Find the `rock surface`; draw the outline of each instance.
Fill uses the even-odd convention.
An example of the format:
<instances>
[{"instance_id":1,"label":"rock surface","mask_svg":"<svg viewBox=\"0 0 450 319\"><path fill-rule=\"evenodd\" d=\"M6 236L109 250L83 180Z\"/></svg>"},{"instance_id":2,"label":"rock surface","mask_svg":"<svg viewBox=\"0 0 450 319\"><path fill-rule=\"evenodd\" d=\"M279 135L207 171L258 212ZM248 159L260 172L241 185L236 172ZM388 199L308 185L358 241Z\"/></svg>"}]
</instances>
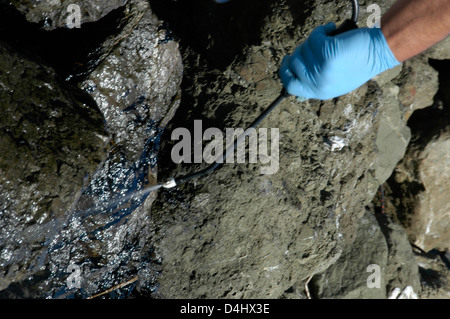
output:
<instances>
[{"instance_id":1,"label":"rock surface","mask_svg":"<svg viewBox=\"0 0 450 319\"><path fill-rule=\"evenodd\" d=\"M161 21L152 13L147 1L129 1L119 18L117 32L107 35L85 68L85 74L77 73L77 79L84 76L85 80L75 87L74 77L58 82L51 77L56 77L54 69L37 65L29 68L24 60L8 58L5 52L4 74L4 95L12 101L7 112L13 117L4 119L5 134L2 138L10 156L2 158L2 175L5 170L4 187L5 195L20 191L14 178L19 178L28 188L20 192L25 194L14 202L26 207L11 207L8 202L2 203L2 214L6 214L9 207L19 217L2 219L9 233L16 233L23 237L21 224L25 219L29 224L23 230L26 240L16 235L3 244L7 245L2 255L2 290L10 286L1 296L25 297L34 296L59 298L88 297L134 278L139 274L140 281L131 286L147 292L154 288L154 278L158 272L158 259L152 254L151 231L148 212L156 194L144 191L156 182L157 151L161 134L179 104L180 85L183 67L177 43L173 40ZM27 156L27 143L38 144L7 128L15 126L37 139L43 146ZM79 266L81 282L78 292L69 285L70 265ZM44 105L53 106L48 115L42 114L33 119L33 113L23 115L17 110L38 109ZM42 157L49 156L50 167L41 167L30 159L36 151ZM24 158L22 167L12 165L15 153ZM68 86L79 95L74 97L59 86ZM91 109L80 104L81 97L90 102ZM30 102L21 96L30 96ZM16 166L23 178L14 170ZM61 207L57 214L51 212ZM48 117L44 123L37 122ZM18 242L24 244L18 249Z\"/></svg>"},{"instance_id":2,"label":"rock surface","mask_svg":"<svg viewBox=\"0 0 450 319\"><path fill-rule=\"evenodd\" d=\"M450 38L448 37L431 48L430 48L425 52L424 53L428 58L442 60L446 60L450 59Z\"/></svg>"},{"instance_id":3,"label":"rock surface","mask_svg":"<svg viewBox=\"0 0 450 319\"><path fill-rule=\"evenodd\" d=\"M448 189L450 189L450 184L449 180L450 174L450 140L447 132L447 136L440 136L426 147L421 154L421 159L419 175L425 189L425 193L420 198L418 206L420 207L418 213L420 221L416 221L422 225L426 225L425 229L420 229L421 236L416 239L416 244L427 251L433 248L441 250L446 250L450 249L450 204L448 201Z\"/></svg>"},{"instance_id":4,"label":"rock surface","mask_svg":"<svg viewBox=\"0 0 450 319\"><path fill-rule=\"evenodd\" d=\"M12 46L2 44L1 97L9 117L2 120L2 146L6 155L0 158L1 187L9 197L2 200L0 225L9 232L1 238L0 297L63 298L309 298L384 298L446 296L448 281L444 260L445 251L412 249L410 242L442 248L435 237L423 237L423 223L432 220L430 231L445 237L444 220L436 224L437 215L416 214L419 207L432 207L437 199L443 199L436 211L447 203L441 190L447 181L435 175L435 160L447 140L448 117L445 63L428 57L446 59L445 43L375 78L349 94L329 101L285 99L258 127L258 133L259 153L253 163L246 154L245 162L227 162L207 176L171 188L150 192L152 185L205 167L208 163L177 163L171 155L177 141L171 134L181 127L194 134L200 120L203 129L245 129L282 91L277 72L283 55L291 52L319 24L342 21L350 15L350 2L278 0L228 1L225 5L209 0L129 0L97 3L97 8L85 6L85 1L73 1L84 8L81 29L66 29L66 1L1 3L0 37ZM380 288L368 288L369 265L380 265ZM370 21L369 1L361 1L360 27ZM377 190L384 182L386 214L382 214ZM383 13L395 0L378 2ZM80 282L74 282L71 267L78 269ZM41 105L57 105L50 111Z\"/></svg>"},{"instance_id":5,"label":"rock surface","mask_svg":"<svg viewBox=\"0 0 450 319\"><path fill-rule=\"evenodd\" d=\"M378 152L378 156L375 165L375 178L382 183L388 179L396 165L402 158L405 152L411 136L410 129L405 124L403 112L404 108L399 99L399 86L387 81L383 86L383 90L379 98L390 107L385 108L383 113L380 116L380 122L375 142ZM379 78L375 81L382 83ZM398 77L402 77L401 73Z\"/></svg>"},{"instance_id":6,"label":"rock surface","mask_svg":"<svg viewBox=\"0 0 450 319\"><path fill-rule=\"evenodd\" d=\"M415 110L422 109L432 105L439 86L438 79L438 72L429 64L425 54L422 54L403 63L402 72L394 83L399 87L398 98L404 111L404 119L407 121Z\"/></svg>"},{"instance_id":7,"label":"rock surface","mask_svg":"<svg viewBox=\"0 0 450 319\"><path fill-rule=\"evenodd\" d=\"M80 11L80 26L85 23L98 21L112 11L123 6L127 3L127 0L92 1L86 0L50 0L38 1L30 0L22 1L14 0L9 2L18 9L17 10L23 14L29 22L40 24L44 30L51 30L59 28L66 28L74 21L67 21L74 12L70 6L75 5L79 7Z\"/></svg>"},{"instance_id":8,"label":"rock surface","mask_svg":"<svg viewBox=\"0 0 450 319\"><path fill-rule=\"evenodd\" d=\"M416 256L421 277L422 298L448 298L450 273L449 269L450 265L446 254L449 250L449 240L448 233L449 225L447 192L448 188L448 171L449 165L447 153L449 136L449 105L450 97L448 93L449 82L448 65L448 60L430 60L430 64L439 70L439 88L432 106L414 112L408 122L412 132L411 142L403 159L396 167L393 174L384 186L386 193L386 212L395 220L405 228L409 241L416 246Z\"/></svg>"},{"instance_id":9,"label":"rock surface","mask_svg":"<svg viewBox=\"0 0 450 319\"><path fill-rule=\"evenodd\" d=\"M450 252L441 252L434 250L427 252L416 248L415 254L421 277L421 281L422 289L421 298L438 299L449 299L450 297Z\"/></svg>"},{"instance_id":10,"label":"rock surface","mask_svg":"<svg viewBox=\"0 0 450 319\"><path fill-rule=\"evenodd\" d=\"M447 91L449 83L445 71L440 77L440 90L432 107L418 111L413 115L408 123L414 130L412 141L404 158L398 165L387 186L395 196L390 204L393 209L392 213L406 228L412 242L426 251L433 249L444 250L449 250L449 202L447 197L449 169L450 165L448 154L449 146L448 96ZM443 62L444 66L449 62Z\"/></svg>"},{"instance_id":11,"label":"rock surface","mask_svg":"<svg viewBox=\"0 0 450 319\"><path fill-rule=\"evenodd\" d=\"M416 264L414 255L406 235L400 226L394 223L385 215L379 214L375 215L373 210L366 209L365 213L358 223L358 229L353 243L346 246L340 258L324 272L313 277L309 285L314 298L377 299L382 299L392 295L395 289L405 290L408 286L417 295L421 290L419 272ZM379 270L379 273L375 273L374 267ZM378 276L378 282L374 276Z\"/></svg>"},{"instance_id":12,"label":"rock surface","mask_svg":"<svg viewBox=\"0 0 450 319\"><path fill-rule=\"evenodd\" d=\"M130 1L125 8L124 28L115 38L115 43L101 61L80 85L96 102L104 116L113 147L106 161L98 169L84 195L79 201L76 216L82 218L80 223L74 217L66 233L58 237L52 249L50 264L52 268L52 277L58 279L64 266L74 262L83 266L83 297L90 296L139 276L138 286L141 293L154 289L155 279L159 271L158 258L152 256L153 224L149 214L151 205L157 194L145 192L146 188L155 184L157 179L157 161L159 140L166 124L171 119L179 104L180 94L180 85L183 69L177 43L167 36L167 31L152 12L146 1ZM103 45L106 49L112 41L108 38ZM54 297L62 292L55 289ZM66 254L68 250L76 252L71 255Z\"/></svg>"},{"instance_id":13,"label":"rock surface","mask_svg":"<svg viewBox=\"0 0 450 319\"><path fill-rule=\"evenodd\" d=\"M63 85L54 70L27 56L16 52L8 44L0 43L0 94L2 118L0 124L0 188L1 192L0 207L1 216L0 261L1 270L0 290L5 289L12 282L20 281L41 270L45 262L41 258L45 249L41 244L51 238L54 227L63 220L67 213L75 203L87 181L94 173L98 164L105 159L107 134L104 129L102 116L94 103L89 97L69 86Z\"/></svg>"}]
</instances>

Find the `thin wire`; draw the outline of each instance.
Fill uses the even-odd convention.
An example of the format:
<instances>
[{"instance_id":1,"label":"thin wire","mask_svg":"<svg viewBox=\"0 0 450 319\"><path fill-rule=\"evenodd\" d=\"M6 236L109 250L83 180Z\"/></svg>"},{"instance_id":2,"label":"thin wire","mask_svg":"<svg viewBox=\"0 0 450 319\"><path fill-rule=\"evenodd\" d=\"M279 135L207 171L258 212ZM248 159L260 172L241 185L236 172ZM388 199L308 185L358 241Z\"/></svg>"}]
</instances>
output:
<instances>
[{"instance_id":1,"label":"thin wire","mask_svg":"<svg viewBox=\"0 0 450 319\"><path fill-rule=\"evenodd\" d=\"M280 104L283 99L291 95L283 88L279 96L268 106L264 112L260 114L256 120L235 140L234 144L229 147L223 152L222 156L217 157L214 164L211 165L204 169L191 174L189 174L179 178L174 178L177 185L183 183L192 179L201 177L210 173L222 164L229 155L233 153L236 148L244 139L248 135L248 131L252 128L254 128L260 124L269 114L276 106Z\"/></svg>"},{"instance_id":2,"label":"thin wire","mask_svg":"<svg viewBox=\"0 0 450 319\"><path fill-rule=\"evenodd\" d=\"M352 13L351 20L356 24L358 20L359 16L359 7L358 0L352 0Z\"/></svg>"}]
</instances>

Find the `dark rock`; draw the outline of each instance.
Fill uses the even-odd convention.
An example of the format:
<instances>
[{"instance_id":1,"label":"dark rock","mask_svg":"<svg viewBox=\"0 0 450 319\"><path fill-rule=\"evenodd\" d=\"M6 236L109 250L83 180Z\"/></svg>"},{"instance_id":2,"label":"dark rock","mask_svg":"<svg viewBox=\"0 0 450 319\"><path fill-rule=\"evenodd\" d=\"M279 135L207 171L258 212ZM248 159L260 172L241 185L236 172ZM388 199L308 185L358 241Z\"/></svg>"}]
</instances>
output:
<instances>
[{"instance_id":1,"label":"dark rock","mask_svg":"<svg viewBox=\"0 0 450 319\"><path fill-rule=\"evenodd\" d=\"M412 247L408 239L405 229L400 225L396 223L385 214L377 214L376 217L380 228L384 235L388 250L388 257L384 275L386 279L386 292L388 297L391 297L393 293L396 289L402 291L412 291L416 296L412 295L409 297L414 298L421 295L421 290L419 271L418 273L419 268L416 262Z\"/></svg>"},{"instance_id":2,"label":"dark rock","mask_svg":"<svg viewBox=\"0 0 450 319\"><path fill-rule=\"evenodd\" d=\"M3 118L1 139L5 156L0 158L2 200L0 225L6 230L2 237L0 297L83 298L97 296L104 298L307 298L305 284L315 298L377 298L413 296L421 290L418 279L420 273L424 293L431 295L424 283L445 285L441 270L420 260L419 272L410 247L411 233L393 222L401 222L402 206L392 204L397 198L411 208L426 184L414 176L395 200L391 196L395 187L386 187L388 216L368 210L380 184L385 182L405 153L409 141L418 139L405 124L416 122L414 106L425 107L431 103L437 85L436 76L425 58L431 51L377 77L347 95L327 101L297 101L293 96L283 101L258 127L268 129L268 144L275 147L255 163L226 163L206 177L195 179L170 190L149 191L153 184L203 168L206 163L174 163L172 132L181 127L193 132L194 120L201 120L203 128L246 128L282 91L277 72L283 55L290 53L316 26L332 21L339 23L350 15L350 1L237 0L221 5L209 0L158 1L132 0L84 5L85 1L74 1L83 8L81 29L66 29L67 1L46 1L33 6L31 2L13 1L15 15L0 25L3 35L15 28L8 23L16 21L17 10L28 19L16 40L12 35L1 37L16 48L2 47L1 92L7 117ZM383 284L376 291L367 287L368 264L380 265ZM69 286L70 264L79 267L80 289ZM16 53L20 48L44 57L46 62L36 63ZM362 0L359 26L365 26L370 16L366 9L371 2ZM395 0L378 2L383 13ZM65 50L73 53L52 63ZM268 172L266 160L272 158L273 170ZM64 74L64 85L55 73ZM409 97L411 88L420 93ZM428 140L421 140L422 152ZM278 128L279 136L269 134Z\"/></svg>"},{"instance_id":3,"label":"dark rock","mask_svg":"<svg viewBox=\"0 0 450 319\"><path fill-rule=\"evenodd\" d=\"M3 106L9 117L4 118L5 133L2 137L3 147L8 148L1 167L5 173L4 194L11 200L2 202L2 222L11 238L5 244L2 256L2 271L5 275L0 291L13 282L9 289L2 291L1 295L18 297L28 295L24 291L33 291L34 296L58 298L89 297L135 278L127 287L149 295L154 288L160 261L152 246L153 230L149 212L156 193L145 192L147 187L156 183L157 152L162 131L179 105L179 89L183 69L177 43L168 36L169 30L151 11L146 1L130 1L124 8L115 32L110 33L98 47L79 87L70 87L76 95L64 88L75 81L56 82L54 70L17 58L8 58L6 53L2 55L2 75L15 80L2 81L5 100L12 102ZM81 290L72 290L67 281L70 276L68 268L71 263L79 267ZM88 105L80 104L81 97L89 101ZM16 152L19 156L21 166L15 163Z\"/></svg>"},{"instance_id":4,"label":"dark rock","mask_svg":"<svg viewBox=\"0 0 450 319\"><path fill-rule=\"evenodd\" d=\"M375 217L371 211L366 210L365 214L358 220L358 227L356 233L353 238L353 242L346 245L342 254L339 259L324 272L314 276L309 284L313 298L320 298L375 299L387 298L386 288L388 259L388 247L386 241ZM374 287L370 285L370 276L374 273L370 266L375 264L380 271L379 276L379 285ZM410 247L412 257L412 251Z\"/></svg>"},{"instance_id":5,"label":"dark rock","mask_svg":"<svg viewBox=\"0 0 450 319\"><path fill-rule=\"evenodd\" d=\"M69 6L74 5L79 6L80 10L80 21L81 25L88 22L96 22L112 11L123 6L127 3L127 0L92 1L84 0L56 0L36 1L30 0L22 1L14 0L9 2L16 7L26 18L30 22L40 24L44 30L52 30L58 28L64 28L68 27L68 20L73 12Z\"/></svg>"},{"instance_id":6,"label":"dark rock","mask_svg":"<svg viewBox=\"0 0 450 319\"><path fill-rule=\"evenodd\" d=\"M404 111L404 120L408 120L415 110L419 110L432 105L439 86L438 79L438 72L429 64L425 54L422 54L403 63L402 73L393 81L399 87L398 98Z\"/></svg>"},{"instance_id":7,"label":"dark rock","mask_svg":"<svg viewBox=\"0 0 450 319\"><path fill-rule=\"evenodd\" d=\"M5 289L10 283L22 280L42 270L44 266L41 254L45 251L43 245L51 236L56 225L63 222L65 216L80 195L81 191L100 163L105 158L107 137L102 116L91 99L78 89L66 86L50 67L45 66L25 55L16 52L7 45L0 43L0 95L2 115L0 125L1 130L0 185L2 195L0 201L1 252L0 259L2 274L0 290Z\"/></svg>"}]
</instances>

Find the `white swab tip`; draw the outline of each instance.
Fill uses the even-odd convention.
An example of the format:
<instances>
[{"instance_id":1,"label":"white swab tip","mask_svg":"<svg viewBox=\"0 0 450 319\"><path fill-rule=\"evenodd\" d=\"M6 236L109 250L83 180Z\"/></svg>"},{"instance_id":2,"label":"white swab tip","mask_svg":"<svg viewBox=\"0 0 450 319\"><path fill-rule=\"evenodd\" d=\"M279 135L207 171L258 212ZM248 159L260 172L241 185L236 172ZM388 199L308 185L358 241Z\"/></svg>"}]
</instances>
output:
<instances>
[{"instance_id":1,"label":"white swab tip","mask_svg":"<svg viewBox=\"0 0 450 319\"><path fill-rule=\"evenodd\" d=\"M164 188L172 188L176 186L177 185L175 179L173 178L171 178L167 180L163 185Z\"/></svg>"}]
</instances>

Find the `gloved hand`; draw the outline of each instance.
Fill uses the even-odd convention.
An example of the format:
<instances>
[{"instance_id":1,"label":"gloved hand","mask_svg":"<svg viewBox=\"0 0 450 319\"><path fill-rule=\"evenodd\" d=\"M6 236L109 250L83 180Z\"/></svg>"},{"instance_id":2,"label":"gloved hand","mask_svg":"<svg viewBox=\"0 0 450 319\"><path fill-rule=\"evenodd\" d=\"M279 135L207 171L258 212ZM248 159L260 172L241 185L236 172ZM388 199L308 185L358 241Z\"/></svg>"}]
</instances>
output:
<instances>
[{"instance_id":1,"label":"gloved hand","mask_svg":"<svg viewBox=\"0 0 450 319\"><path fill-rule=\"evenodd\" d=\"M352 30L333 36L326 36L337 28L333 22L326 25L315 28L305 42L299 45L292 54L284 57L279 71L282 82L288 93L300 97L326 100L345 94L357 88L378 74L399 64L399 63L390 49L380 28L361 28Z\"/></svg>"}]
</instances>

